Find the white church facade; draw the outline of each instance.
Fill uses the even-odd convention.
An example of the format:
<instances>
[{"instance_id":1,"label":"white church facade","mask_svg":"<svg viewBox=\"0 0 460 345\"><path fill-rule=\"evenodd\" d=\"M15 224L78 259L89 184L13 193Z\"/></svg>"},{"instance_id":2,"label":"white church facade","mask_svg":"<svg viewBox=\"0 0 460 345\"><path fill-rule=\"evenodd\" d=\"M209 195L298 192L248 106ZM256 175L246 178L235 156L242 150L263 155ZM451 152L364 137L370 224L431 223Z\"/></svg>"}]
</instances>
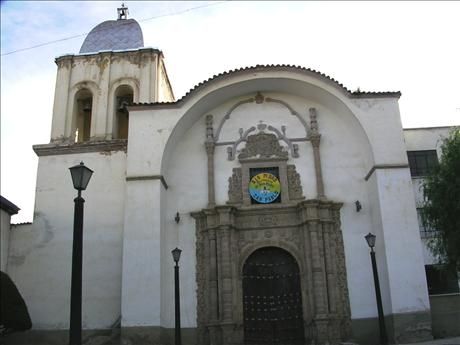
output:
<instances>
[{"instance_id":1,"label":"white church facade","mask_svg":"<svg viewBox=\"0 0 460 345\"><path fill-rule=\"evenodd\" d=\"M123 344L173 344L174 312L174 275L171 249L182 248L180 263L181 314L184 343L206 345L272 344L275 338L283 344L336 344L351 339L361 343L375 343L378 339L377 308L369 249L363 237L370 232L376 235L376 254L387 330L390 341L405 342L432 338L430 307L412 178L407 156L407 142L415 136L403 132L398 104L400 92L351 92L336 81L316 71L296 66L257 66L224 72L198 85L180 99L175 101L161 50L143 47L142 32L136 21L123 17L102 23L89 34L79 54L61 56L55 60L58 67L50 143L33 146L39 159L33 224L11 230L7 271L24 297L35 331L66 330L69 326L73 205L75 194L68 169L82 161L95 172L86 191L83 255L83 329L92 330L119 328Z\"/></svg>"}]
</instances>

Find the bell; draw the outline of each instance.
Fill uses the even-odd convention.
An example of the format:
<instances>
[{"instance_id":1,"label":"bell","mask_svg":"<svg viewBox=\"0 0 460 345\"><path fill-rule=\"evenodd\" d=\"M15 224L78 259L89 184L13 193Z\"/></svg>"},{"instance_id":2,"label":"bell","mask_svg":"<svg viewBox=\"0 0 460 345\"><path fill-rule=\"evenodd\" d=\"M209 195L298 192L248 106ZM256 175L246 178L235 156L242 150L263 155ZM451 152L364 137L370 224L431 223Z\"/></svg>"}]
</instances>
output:
<instances>
[{"instance_id":1,"label":"bell","mask_svg":"<svg viewBox=\"0 0 460 345\"><path fill-rule=\"evenodd\" d=\"M91 112L92 104L91 100L84 100L83 103L83 111L86 112Z\"/></svg>"}]
</instances>

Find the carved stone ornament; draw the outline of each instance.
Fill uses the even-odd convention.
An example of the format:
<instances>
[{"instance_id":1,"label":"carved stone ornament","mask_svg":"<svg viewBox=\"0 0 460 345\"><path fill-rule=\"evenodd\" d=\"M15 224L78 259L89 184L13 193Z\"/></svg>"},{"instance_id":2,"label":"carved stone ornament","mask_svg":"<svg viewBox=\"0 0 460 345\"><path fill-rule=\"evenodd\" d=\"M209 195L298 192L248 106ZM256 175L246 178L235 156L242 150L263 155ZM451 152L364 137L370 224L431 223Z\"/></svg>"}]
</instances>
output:
<instances>
[{"instance_id":1,"label":"carved stone ornament","mask_svg":"<svg viewBox=\"0 0 460 345\"><path fill-rule=\"evenodd\" d=\"M238 157L239 159L258 158L287 158L288 154L284 149L279 143L277 136L270 133L260 132L257 134L248 136L246 146L241 152Z\"/></svg>"},{"instance_id":2,"label":"carved stone ornament","mask_svg":"<svg viewBox=\"0 0 460 345\"><path fill-rule=\"evenodd\" d=\"M238 204L242 203L243 199L242 190L242 172L241 168L235 168L234 167L232 176L229 179L229 187L228 192L229 200L228 204Z\"/></svg>"},{"instance_id":3,"label":"carved stone ornament","mask_svg":"<svg viewBox=\"0 0 460 345\"><path fill-rule=\"evenodd\" d=\"M299 173L297 173L295 165L287 165L287 174L288 182L289 196L290 200L295 200L304 199L302 186L301 184L300 177Z\"/></svg>"}]
</instances>

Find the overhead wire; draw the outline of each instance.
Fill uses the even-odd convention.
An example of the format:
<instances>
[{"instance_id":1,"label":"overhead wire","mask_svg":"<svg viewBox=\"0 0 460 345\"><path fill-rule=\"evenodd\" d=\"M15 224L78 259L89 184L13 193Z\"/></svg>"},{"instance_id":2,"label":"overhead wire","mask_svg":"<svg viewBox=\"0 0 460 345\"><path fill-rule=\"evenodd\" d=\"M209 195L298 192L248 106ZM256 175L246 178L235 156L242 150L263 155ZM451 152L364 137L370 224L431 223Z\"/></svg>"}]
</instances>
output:
<instances>
[{"instance_id":1,"label":"overhead wire","mask_svg":"<svg viewBox=\"0 0 460 345\"><path fill-rule=\"evenodd\" d=\"M138 22L144 22L164 17L180 15L195 10L203 8L208 7L219 5L225 3L230 0L226 0L224 1L214 2L206 4L199 6L189 8L179 11L171 13L164 14L138 20ZM9 55L16 53L41 47L68 40L74 39L79 37L86 36L88 32L80 34L71 36L60 39L55 40L42 43L28 47L18 49L4 53L0 54L0 56L4 56ZM110 28L103 27L95 31L93 28L93 32L101 32L110 29ZM127 24L123 23L123 25L129 24L128 21Z\"/></svg>"}]
</instances>

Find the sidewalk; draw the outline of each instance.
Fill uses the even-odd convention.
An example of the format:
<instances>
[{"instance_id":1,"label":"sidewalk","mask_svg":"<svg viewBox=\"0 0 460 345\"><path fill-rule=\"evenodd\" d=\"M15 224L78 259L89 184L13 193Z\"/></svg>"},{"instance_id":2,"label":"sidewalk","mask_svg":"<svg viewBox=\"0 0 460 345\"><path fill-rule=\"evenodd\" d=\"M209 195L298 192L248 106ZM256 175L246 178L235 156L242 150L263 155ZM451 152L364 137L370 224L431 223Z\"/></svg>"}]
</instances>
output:
<instances>
[{"instance_id":1,"label":"sidewalk","mask_svg":"<svg viewBox=\"0 0 460 345\"><path fill-rule=\"evenodd\" d=\"M453 337L455 338L450 338L438 339L430 341L425 342L421 342L406 344L398 344L401 345L460 345L460 337Z\"/></svg>"}]
</instances>

